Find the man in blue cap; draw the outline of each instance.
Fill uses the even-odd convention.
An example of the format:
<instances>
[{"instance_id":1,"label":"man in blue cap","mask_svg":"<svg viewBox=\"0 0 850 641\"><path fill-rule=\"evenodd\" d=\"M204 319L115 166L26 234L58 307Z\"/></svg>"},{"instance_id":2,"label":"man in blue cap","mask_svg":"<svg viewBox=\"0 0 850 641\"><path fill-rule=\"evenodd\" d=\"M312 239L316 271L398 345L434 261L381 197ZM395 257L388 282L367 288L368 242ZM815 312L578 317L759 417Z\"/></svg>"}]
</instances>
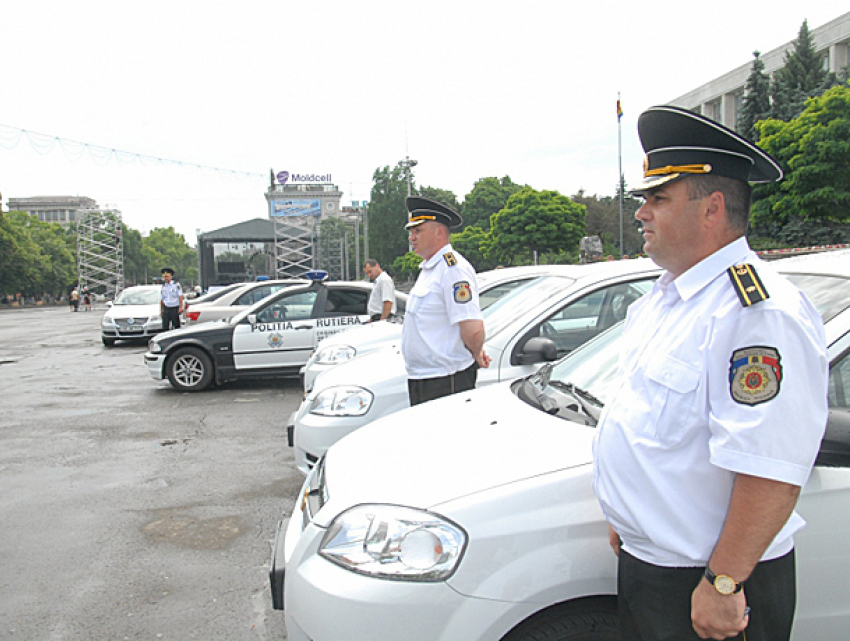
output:
<instances>
[{"instance_id":1,"label":"man in blue cap","mask_svg":"<svg viewBox=\"0 0 850 641\"><path fill-rule=\"evenodd\" d=\"M619 374L621 386L602 414L594 446L594 487L610 526L611 544L618 556L618 600L624 641L745 638L751 641L789 639L796 599L793 535L805 522L793 511L801 488L811 471L827 421L827 355L821 317L804 295L752 252L746 240L752 183L780 180L783 172L773 159L737 134L704 117L672 106L649 108L637 121L645 153L644 182L635 192L646 200L635 216L643 224L644 252L666 271L650 292L628 309Z\"/></svg>"},{"instance_id":2,"label":"man in blue cap","mask_svg":"<svg viewBox=\"0 0 850 641\"><path fill-rule=\"evenodd\" d=\"M457 213L441 203L420 196L409 196L406 202L409 214L409 239L415 253L423 259L419 276L409 295L403 327L402 350L408 375L408 387L411 406L440 397L475 388L478 367L489 367L490 359L484 351L485 331L478 298L478 288L475 270L450 244L450 228L460 226L463 220Z\"/></svg>"}]
</instances>

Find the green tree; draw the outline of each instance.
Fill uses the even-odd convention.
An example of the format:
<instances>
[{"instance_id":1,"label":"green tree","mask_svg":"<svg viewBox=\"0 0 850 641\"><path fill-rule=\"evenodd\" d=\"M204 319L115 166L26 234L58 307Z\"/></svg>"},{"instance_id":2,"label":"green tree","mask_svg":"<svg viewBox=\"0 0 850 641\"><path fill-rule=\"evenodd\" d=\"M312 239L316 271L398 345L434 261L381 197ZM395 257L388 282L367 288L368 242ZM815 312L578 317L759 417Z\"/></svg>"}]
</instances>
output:
<instances>
[{"instance_id":1,"label":"green tree","mask_svg":"<svg viewBox=\"0 0 850 641\"><path fill-rule=\"evenodd\" d=\"M773 230L780 238L782 229L794 230L795 243L806 242L797 232L800 228L799 221L806 221L813 232L820 226L850 222L850 88L846 85L834 87L818 97L809 100L804 111L789 122L770 119L758 123L760 146L773 156L785 170L785 178L782 182L758 186L755 191L751 218L756 231Z\"/></svg>"},{"instance_id":2,"label":"green tree","mask_svg":"<svg viewBox=\"0 0 850 641\"><path fill-rule=\"evenodd\" d=\"M797 37L792 43L792 47L785 55L784 66L775 72L771 92L773 117L785 121L795 117L803 111L806 99L820 94L834 81L823 68L823 62L815 47L807 22L804 20Z\"/></svg>"},{"instance_id":3,"label":"green tree","mask_svg":"<svg viewBox=\"0 0 850 641\"><path fill-rule=\"evenodd\" d=\"M6 213L0 213L0 294L14 296L19 293L33 296L38 289L42 272L46 269L48 260L29 233L27 220L32 218L25 212L13 211Z\"/></svg>"},{"instance_id":4,"label":"green tree","mask_svg":"<svg viewBox=\"0 0 850 641\"><path fill-rule=\"evenodd\" d=\"M492 238L489 231L485 231L476 226L467 226L462 232L451 234L451 246L462 254L473 266L477 272L493 269L498 265L497 261L489 257L492 243Z\"/></svg>"},{"instance_id":5,"label":"green tree","mask_svg":"<svg viewBox=\"0 0 850 641\"><path fill-rule=\"evenodd\" d=\"M142 236L140 232L126 225L122 225L122 234L124 269L124 278L128 285L148 283L151 276L159 276L159 267L149 265L142 251Z\"/></svg>"},{"instance_id":6,"label":"green tree","mask_svg":"<svg viewBox=\"0 0 850 641\"><path fill-rule=\"evenodd\" d=\"M422 260L418 255L413 252L408 252L395 259L392 264L392 272L395 277L397 285L401 280L413 281L417 277Z\"/></svg>"},{"instance_id":7,"label":"green tree","mask_svg":"<svg viewBox=\"0 0 850 641\"><path fill-rule=\"evenodd\" d=\"M175 271L175 278L185 286L198 281L197 251L188 246L183 235L176 232L172 226L165 228L154 228L147 237L142 238L142 253L154 273L158 274L162 268L169 267Z\"/></svg>"},{"instance_id":8,"label":"green tree","mask_svg":"<svg viewBox=\"0 0 850 641\"><path fill-rule=\"evenodd\" d=\"M72 231L60 225L37 221L28 215L23 214L31 237L46 260L41 262L41 269L38 281L32 284L37 288L32 293L36 296L43 292L58 296L77 280L76 249L76 242Z\"/></svg>"},{"instance_id":9,"label":"green tree","mask_svg":"<svg viewBox=\"0 0 850 641\"><path fill-rule=\"evenodd\" d=\"M465 197L461 212L465 226L476 226L486 231L490 229L492 215L503 209L511 196L523 187L512 182L509 176L505 176L501 179L491 177L481 178L475 183L471 192Z\"/></svg>"},{"instance_id":10,"label":"green tree","mask_svg":"<svg viewBox=\"0 0 850 641\"><path fill-rule=\"evenodd\" d=\"M491 219L492 244L489 257L512 265L523 259L530 261L534 253L561 252L575 253L586 228L586 208L555 191L537 191L529 187L525 187L510 197L504 209L494 214Z\"/></svg>"},{"instance_id":11,"label":"green tree","mask_svg":"<svg viewBox=\"0 0 850 641\"><path fill-rule=\"evenodd\" d=\"M587 210L586 223L586 235L590 236L597 235L602 239L604 248L602 253L620 257L620 212L619 191L613 196L586 196L582 190L570 198L575 202L585 206ZM640 201L633 197L626 195L623 201L623 253L629 255L637 254L642 250L643 240L639 232L639 224L633 216L640 206Z\"/></svg>"},{"instance_id":12,"label":"green tree","mask_svg":"<svg viewBox=\"0 0 850 641\"><path fill-rule=\"evenodd\" d=\"M458 202L456 195L451 191L433 187L422 187L419 191L419 195L441 203L447 206L453 210L459 213L461 212L461 206Z\"/></svg>"},{"instance_id":13,"label":"green tree","mask_svg":"<svg viewBox=\"0 0 850 641\"><path fill-rule=\"evenodd\" d=\"M368 222L369 248L371 256L384 266L392 264L396 257L404 255L408 248L407 235L404 228L407 221L407 211L405 203L407 192L405 169L398 165L391 169L387 166L375 170L367 215Z\"/></svg>"},{"instance_id":14,"label":"green tree","mask_svg":"<svg viewBox=\"0 0 850 641\"><path fill-rule=\"evenodd\" d=\"M758 133L755 127L755 123L769 116L771 112L770 95L770 76L764 72L765 66L761 59L759 50L753 53L754 58L751 72L746 84L746 89L741 110L739 114L736 128L739 134L754 142L758 141Z\"/></svg>"}]
</instances>

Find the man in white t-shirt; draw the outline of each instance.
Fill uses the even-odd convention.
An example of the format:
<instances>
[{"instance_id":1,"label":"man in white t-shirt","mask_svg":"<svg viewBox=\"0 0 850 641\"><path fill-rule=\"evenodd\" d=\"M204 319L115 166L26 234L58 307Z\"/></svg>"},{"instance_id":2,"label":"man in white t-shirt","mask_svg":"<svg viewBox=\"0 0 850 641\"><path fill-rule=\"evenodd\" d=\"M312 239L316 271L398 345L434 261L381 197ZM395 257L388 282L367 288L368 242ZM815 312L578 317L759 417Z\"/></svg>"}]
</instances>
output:
<instances>
[{"instance_id":1,"label":"man in white t-shirt","mask_svg":"<svg viewBox=\"0 0 850 641\"><path fill-rule=\"evenodd\" d=\"M384 271L376 260L371 258L366 260L364 267L364 272L374 284L369 300L367 309L371 322L386 320L396 314L396 305L395 288L392 278Z\"/></svg>"}]
</instances>

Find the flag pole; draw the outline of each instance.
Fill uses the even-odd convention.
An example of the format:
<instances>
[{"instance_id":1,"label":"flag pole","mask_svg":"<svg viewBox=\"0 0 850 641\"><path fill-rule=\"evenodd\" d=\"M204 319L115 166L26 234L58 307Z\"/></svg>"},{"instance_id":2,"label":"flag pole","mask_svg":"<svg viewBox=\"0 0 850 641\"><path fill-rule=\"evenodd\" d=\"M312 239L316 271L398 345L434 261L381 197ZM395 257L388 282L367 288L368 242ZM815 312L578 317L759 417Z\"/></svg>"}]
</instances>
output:
<instances>
[{"instance_id":1,"label":"flag pole","mask_svg":"<svg viewBox=\"0 0 850 641\"><path fill-rule=\"evenodd\" d=\"M619 207L620 229L620 258L622 259L624 255L623 234L623 210L624 198L623 189L622 158L621 127L621 122L622 112L620 100L620 94L618 91L617 108L618 132L618 153L619 175Z\"/></svg>"}]
</instances>

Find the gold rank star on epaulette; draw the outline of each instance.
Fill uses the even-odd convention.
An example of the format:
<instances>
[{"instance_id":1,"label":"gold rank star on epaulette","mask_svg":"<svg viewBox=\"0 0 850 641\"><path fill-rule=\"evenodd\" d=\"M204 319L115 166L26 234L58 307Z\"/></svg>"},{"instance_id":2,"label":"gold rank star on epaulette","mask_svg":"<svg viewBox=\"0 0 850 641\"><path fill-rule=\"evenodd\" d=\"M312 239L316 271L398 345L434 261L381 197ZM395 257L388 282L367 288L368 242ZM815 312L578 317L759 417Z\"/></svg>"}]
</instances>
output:
<instances>
[{"instance_id":1,"label":"gold rank star on epaulette","mask_svg":"<svg viewBox=\"0 0 850 641\"><path fill-rule=\"evenodd\" d=\"M457 260L455 256L454 256L452 252L449 252L443 255L443 256L447 264L447 265L451 267L456 265L457 264Z\"/></svg>"},{"instance_id":2,"label":"gold rank star on epaulette","mask_svg":"<svg viewBox=\"0 0 850 641\"><path fill-rule=\"evenodd\" d=\"M766 300L769 296L754 268L749 264L739 264L731 267L727 270L731 281L741 303L744 307L748 307L756 303Z\"/></svg>"}]
</instances>

